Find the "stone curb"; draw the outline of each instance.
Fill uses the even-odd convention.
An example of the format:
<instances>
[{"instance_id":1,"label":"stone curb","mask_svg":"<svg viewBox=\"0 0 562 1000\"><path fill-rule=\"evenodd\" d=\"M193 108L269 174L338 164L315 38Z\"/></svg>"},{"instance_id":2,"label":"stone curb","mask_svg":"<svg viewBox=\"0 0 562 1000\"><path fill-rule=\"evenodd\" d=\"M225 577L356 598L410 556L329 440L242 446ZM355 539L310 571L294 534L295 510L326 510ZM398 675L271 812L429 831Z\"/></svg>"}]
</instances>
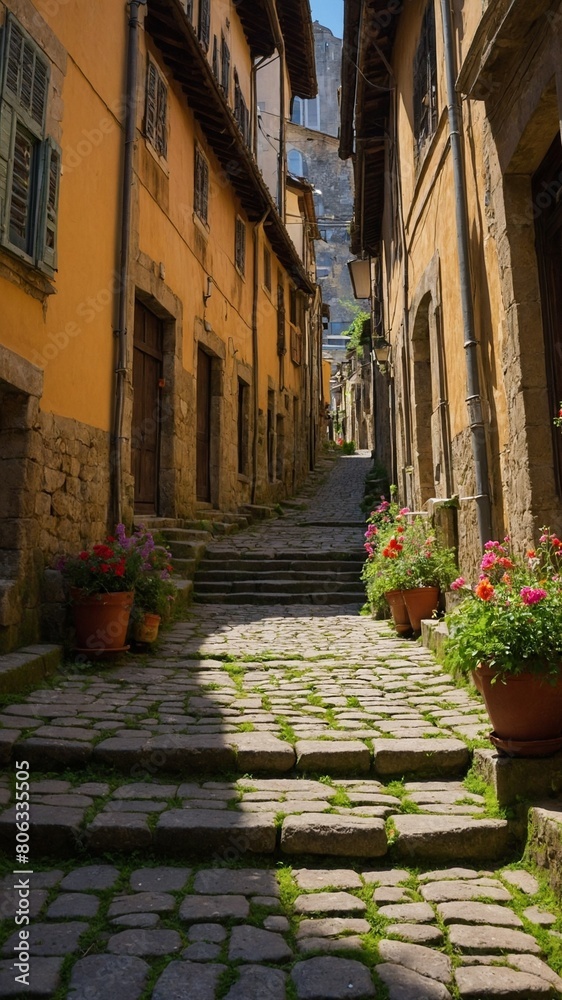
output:
<instances>
[{"instance_id":1,"label":"stone curb","mask_svg":"<svg viewBox=\"0 0 562 1000\"><path fill-rule=\"evenodd\" d=\"M41 684L44 680L55 672L62 661L63 649L62 645L46 644L36 644L20 648L10 653L0 656L0 694L7 694L18 693L23 689Z\"/></svg>"}]
</instances>

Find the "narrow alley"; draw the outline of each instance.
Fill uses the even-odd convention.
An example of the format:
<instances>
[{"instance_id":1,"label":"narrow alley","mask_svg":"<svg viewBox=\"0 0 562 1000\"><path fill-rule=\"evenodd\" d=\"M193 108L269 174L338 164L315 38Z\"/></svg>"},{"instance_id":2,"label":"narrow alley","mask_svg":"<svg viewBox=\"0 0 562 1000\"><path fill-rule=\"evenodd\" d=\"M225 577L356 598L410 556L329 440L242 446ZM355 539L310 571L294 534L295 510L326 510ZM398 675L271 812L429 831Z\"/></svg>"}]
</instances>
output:
<instances>
[{"instance_id":1,"label":"narrow alley","mask_svg":"<svg viewBox=\"0 0 562 1000\"><path fill-rule=\"evenodd\" d=\"M541 850L534 833L553 806L533 807L527 838L527 817L515 801L502 809L482 779L492 754L485 738L490 726L477 693L455 684L426 647L396 636L388 623L359 613L363 598L340 564L361 558L364 520L359 507L370 459L361 455L336 459L314 495L301 494L278 520L266 521L211 545L196 581L195 602L183 620L169 628L154 653L83 668L68 663L52 681L20 699L8 697L0 715L3 761L28 769L31 803L29 873L4 875L0 905L3 918L0 996L104 1000L118 991L122 1000L336 1000L346 997L397 1000L484 1000L495 997L544 1000L562 995L562 981L548 964L561 945L561 913L545 871L533 868ZM23 987L14 980L14 948L24 949L13 922L26 878L32 979ZM16 805L11 804L12 776L6 771L0 783L0 845L8 858L13 856ZM213 561L224 567L223 580L208 574ZM212 583L222 602L212 604Z\"/></svg>"}]
</instances>

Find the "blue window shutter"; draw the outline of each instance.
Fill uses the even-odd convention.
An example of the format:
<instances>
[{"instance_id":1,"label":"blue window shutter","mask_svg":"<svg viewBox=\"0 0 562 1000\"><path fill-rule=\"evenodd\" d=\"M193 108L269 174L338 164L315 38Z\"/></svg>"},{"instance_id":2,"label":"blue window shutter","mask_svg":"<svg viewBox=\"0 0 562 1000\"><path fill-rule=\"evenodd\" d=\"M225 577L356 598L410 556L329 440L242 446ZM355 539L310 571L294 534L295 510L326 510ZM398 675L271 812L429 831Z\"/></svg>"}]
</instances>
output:
<instances>
[{"instance_id":1,"label":"blue window shutter","mask_svg":"<svg viewBox=\"0 0 562 1000\"><path fill-rule=\"evenodd\" d=\"M13 158L13 149L15 117L13 110L9 104L2 102L0 106L0 243L6 245L9 241L9 196L11 189L11 181Z\"/></svg>"},{"instance_id":2,"label":"blue window shutter","mask_svg":"<svg viewBox=\"0 0 562 1000\"><path fill-rule=\"evenodd\" d=\"M42 145L41 186L41 196L39 222L38 258L37 262L40 269L51 275L57 270L57 224L61 161L61 148L49 137Z\"/></svg>"}]
</instances>

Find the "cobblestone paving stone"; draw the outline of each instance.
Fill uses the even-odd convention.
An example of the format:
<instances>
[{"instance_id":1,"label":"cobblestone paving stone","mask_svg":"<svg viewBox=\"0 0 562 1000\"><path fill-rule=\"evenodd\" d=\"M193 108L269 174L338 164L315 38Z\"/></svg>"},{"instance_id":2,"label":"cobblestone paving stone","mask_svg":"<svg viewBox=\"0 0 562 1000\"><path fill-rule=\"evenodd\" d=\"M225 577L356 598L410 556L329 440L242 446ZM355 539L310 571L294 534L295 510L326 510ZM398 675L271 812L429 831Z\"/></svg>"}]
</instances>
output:
<instances>
[{"instance_id":1,"label":"cobblestone paving stone","mask_svg":"<svg viewBox=\"0 0 562 1000\"><path fill-rule=\"evenodd\" d=\"M485 735L488 725L479 697L457 687L428 651L349 607L200 605L167 633L156 654L114 666L70 668L50 685L4 707L0 720L16 759L31 763L33 873L27 900L32 974L28 988L14 981L15 915L20 904L12 868L15 811L7 772L0 780L0 843L6 861L0 887L0 996L105 1000L118 990L121 1000L336 1000L347 997L399 1000L472 1000L560 998L562 912L544 892L544 880L517 860L508 821L490 817L484 796L468 790L463 780L471 761L467 741ZM362 458L340 461L310 507L227 539L244 552L268 544L282 551L284 530L293 531L302 548L335 545L339 521L354 525L365 464ZM360 545L361 528L349 527L345 544Z\"/></svg>"}]
</instances>

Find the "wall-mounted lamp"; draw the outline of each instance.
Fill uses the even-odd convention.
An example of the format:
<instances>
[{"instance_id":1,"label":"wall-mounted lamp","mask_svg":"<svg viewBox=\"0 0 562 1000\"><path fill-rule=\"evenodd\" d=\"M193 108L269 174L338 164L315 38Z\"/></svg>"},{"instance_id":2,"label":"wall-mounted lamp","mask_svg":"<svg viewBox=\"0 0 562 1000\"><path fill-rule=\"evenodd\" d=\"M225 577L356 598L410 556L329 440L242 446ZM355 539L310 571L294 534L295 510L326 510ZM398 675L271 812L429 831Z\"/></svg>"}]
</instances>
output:
<instances>
[{"instance_id":1,"label":"wall-mounted lamp","mask_svg":"<svg viewBox=\"0 0 562 1000\"><path fill-rule=\"evenodd\" d=\"M212 294L212 289L214 282L213 277L207 276L207 282L206 293L203 294L204 305L206 306L208 301Z\"/></svg>"},{"instance_id":2,"label":"wall-mounted lamp","mask_svg":"<svg viewBox=\"0 0 562 1000\"><path fill-rule=\"evenodd\" d=\"M348 261L347 263L353 287L354 295L355 299L368 299L371 295L371 257L357 258Z\"/></svg>"},{"instance_id":3,"label":"wall-mounted lamp","mask_svg":"<svg viewBox=\"0 0 562 1000\"><path fill-rule=\"evenodd\" d=\"M374 338L373 345L373 354L379 369L383 374L387 372L390 360L391 346L384 336Z\"/></svg>"}]
</instances>

